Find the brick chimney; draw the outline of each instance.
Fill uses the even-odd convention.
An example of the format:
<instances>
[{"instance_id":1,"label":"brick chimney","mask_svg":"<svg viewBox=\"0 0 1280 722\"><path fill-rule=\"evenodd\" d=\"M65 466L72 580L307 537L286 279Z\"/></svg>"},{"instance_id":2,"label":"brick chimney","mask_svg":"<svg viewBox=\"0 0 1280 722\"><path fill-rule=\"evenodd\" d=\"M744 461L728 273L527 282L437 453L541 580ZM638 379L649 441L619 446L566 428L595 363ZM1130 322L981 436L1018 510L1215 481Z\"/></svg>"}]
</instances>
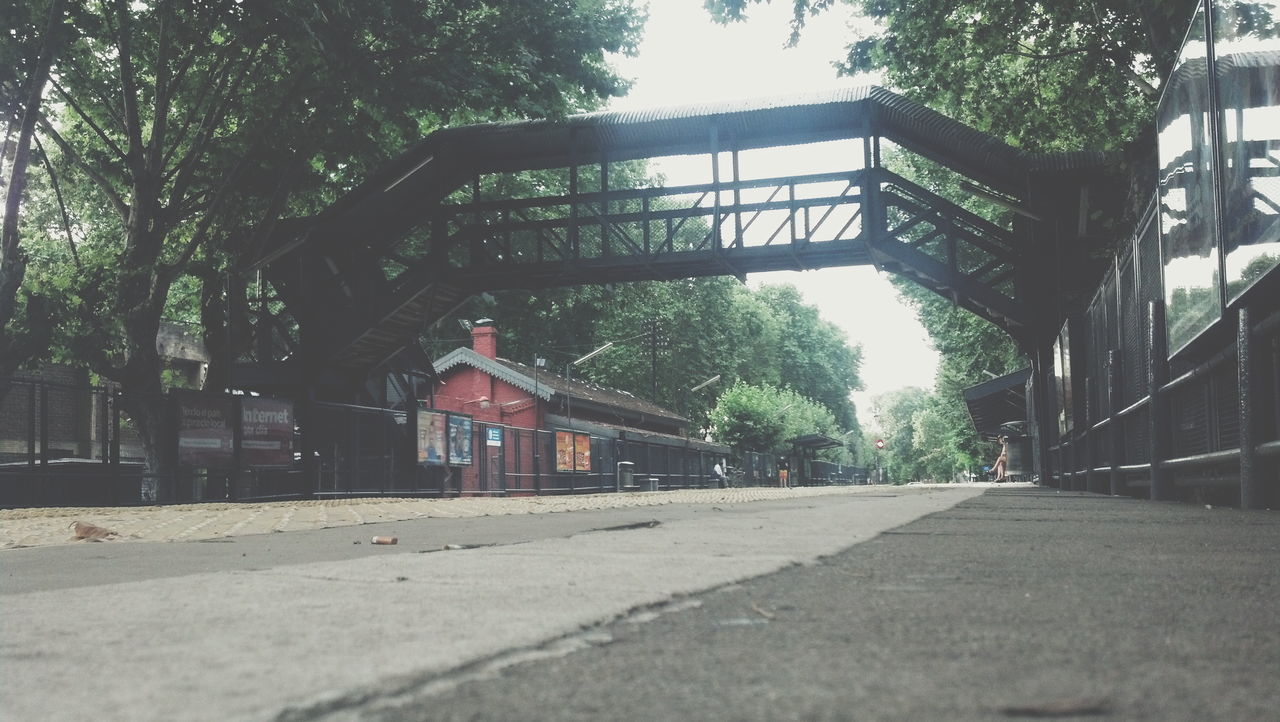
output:
<instances>
[{"instance_id":1,"label":"brick chimney","mask_svg":"<svg viewBox=\"0 0 1280 722\"><path fill-rule=\"evenodd\" d=\"M496 359L497 337L497 330L491 325L477 325L472 328L473 350L480 355L490 359Z\"/></svg>"}]
</instances>

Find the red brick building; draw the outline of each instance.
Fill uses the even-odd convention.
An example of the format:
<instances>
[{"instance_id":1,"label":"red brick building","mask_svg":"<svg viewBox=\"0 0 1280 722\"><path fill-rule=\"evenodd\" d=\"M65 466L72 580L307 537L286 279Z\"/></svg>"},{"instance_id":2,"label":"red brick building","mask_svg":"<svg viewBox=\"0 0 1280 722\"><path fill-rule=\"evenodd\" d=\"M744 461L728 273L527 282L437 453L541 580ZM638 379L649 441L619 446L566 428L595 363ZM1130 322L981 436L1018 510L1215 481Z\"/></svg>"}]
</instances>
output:
<instances>
[{"instance_id":1,"label":"red brick building","mask_svg":"<svg viewBox=\"0 0 1280 722\"><path fill-rule=\"evenodd\" d=\"M471 452L461 451L464 464L453 464L453 425L450 421L449 461L441 466L455 467L447 485L464 493L501 493L520 490L569 491L616 488L619 461L633 463L636 474L661 478L660 487L703 485L716 459L728 456L729 448L684 436L688 420L671 410L627 393L498 356L496 329L489 324L472 328L472 348L459 347L433 362L439 380L422 402L423 407L471 417ZM431 432L419 429L420 439L425 446ZM439 453L422 451L419 459L427 461L427 453Z\"/></svg>"},{"instance_id":2,"label":"red brick building","mask_svg":"<svg viewBox=\"0 0 1280 722\"><path fill-rule=\"evenodd\" d=\"M578 428L580 423L593 423L676 436L681 436L689 421L677 413L625 392L574 379L570 380L546 368L536 369L530 365L501 358L497 355L497 329L490 325L479 325L472 329L472 348L458 348L433 363L441 381L434 388L433 408L469 414L477 421L536 429Z\"/></svg>"}]
</instances>

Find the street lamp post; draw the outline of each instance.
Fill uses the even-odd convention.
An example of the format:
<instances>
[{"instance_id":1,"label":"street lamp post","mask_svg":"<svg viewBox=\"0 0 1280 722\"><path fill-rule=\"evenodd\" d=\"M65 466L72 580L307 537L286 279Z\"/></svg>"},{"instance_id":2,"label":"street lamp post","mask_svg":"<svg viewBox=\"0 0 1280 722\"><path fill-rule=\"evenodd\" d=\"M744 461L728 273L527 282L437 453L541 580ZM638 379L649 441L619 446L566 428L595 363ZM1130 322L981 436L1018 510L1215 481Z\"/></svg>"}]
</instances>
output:
<instances>
[{"instance_id":1,"label":"street lamp post","mask_svg":"<svg viewBox=\"0 0 1280 722\"><path fill-rule=\"evenodd\" d=\"M688 396L720 380L721 374L717 374L690 388L687 394L682 395L680 400L681 406L681 411L682 415L688 413ZM686 437L689 436L687 426L686 428Z\"/></svg>"},{"instance_id":2,"label":"street lamp post","mask_svg":"<svg viewBox=\"0 0 1280 722\"><path fill-rule=\"evenodd\" d=\"M546 359L539 357L535 354L533 362L534 374L534 403L535 415L533 429L533 457L535 493L541 494L541 449L539 436L540 426L540 399L538 379L538 369L545 367Z\"/></svg>"}]
</instances>

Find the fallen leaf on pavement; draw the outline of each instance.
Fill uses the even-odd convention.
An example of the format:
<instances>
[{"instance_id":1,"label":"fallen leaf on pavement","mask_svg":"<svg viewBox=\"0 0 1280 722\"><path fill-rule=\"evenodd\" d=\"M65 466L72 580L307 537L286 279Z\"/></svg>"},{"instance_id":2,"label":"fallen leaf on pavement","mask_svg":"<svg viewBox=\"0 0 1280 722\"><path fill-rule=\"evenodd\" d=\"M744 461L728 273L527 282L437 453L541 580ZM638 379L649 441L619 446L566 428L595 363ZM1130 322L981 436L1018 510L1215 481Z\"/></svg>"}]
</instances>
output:
<instances>
[{"instance_id":1,"label":"fallen leaf on pavement","mask_svg":"<svg viewBox=\"0 0 1280 722\"><path fill-rule=\"evenodd\" d=\"M81 521L75 521L70 526L73 530L73 539L96 541L100 541L118 536L118 532Z\"/></svg>"}]
</instances>

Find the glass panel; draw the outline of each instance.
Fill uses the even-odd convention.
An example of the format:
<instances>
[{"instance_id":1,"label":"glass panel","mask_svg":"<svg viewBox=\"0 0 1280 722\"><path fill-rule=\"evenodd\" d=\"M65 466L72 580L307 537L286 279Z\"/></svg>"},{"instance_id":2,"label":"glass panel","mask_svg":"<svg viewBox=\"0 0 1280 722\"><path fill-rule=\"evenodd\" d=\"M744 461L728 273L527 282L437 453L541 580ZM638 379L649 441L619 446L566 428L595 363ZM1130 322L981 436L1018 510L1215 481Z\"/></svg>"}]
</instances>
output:
<instances>
[{"instance_id":1,"label":"glass panel","mask_svg":"<svg viewBox=\"0 0 1280 722\"><path fill-rule=\"evenodd\" d=\"M1200 5L1158 109L1159 177L1160 214L1163 243L1164 284L1169 347L1171 354L1183 347L1220 316L1221 304L1214 207L1213 165L1209 126L1209 96L1204 8Z\"/></svg>"},{"instance_id":2,"label":"glass panel","mask_svg":"<svg viewBox=\"0 0 1280 722\"><path fill-rule=\"evenodd\" d=\"M1218 83L1222 153L1219 165L1224 192L1224 246L1228 298L1232 301L1280 262L1280 7L1273 3L1237 2L1214 5L1215 71Z\"/></svg>"}]
</instances>

